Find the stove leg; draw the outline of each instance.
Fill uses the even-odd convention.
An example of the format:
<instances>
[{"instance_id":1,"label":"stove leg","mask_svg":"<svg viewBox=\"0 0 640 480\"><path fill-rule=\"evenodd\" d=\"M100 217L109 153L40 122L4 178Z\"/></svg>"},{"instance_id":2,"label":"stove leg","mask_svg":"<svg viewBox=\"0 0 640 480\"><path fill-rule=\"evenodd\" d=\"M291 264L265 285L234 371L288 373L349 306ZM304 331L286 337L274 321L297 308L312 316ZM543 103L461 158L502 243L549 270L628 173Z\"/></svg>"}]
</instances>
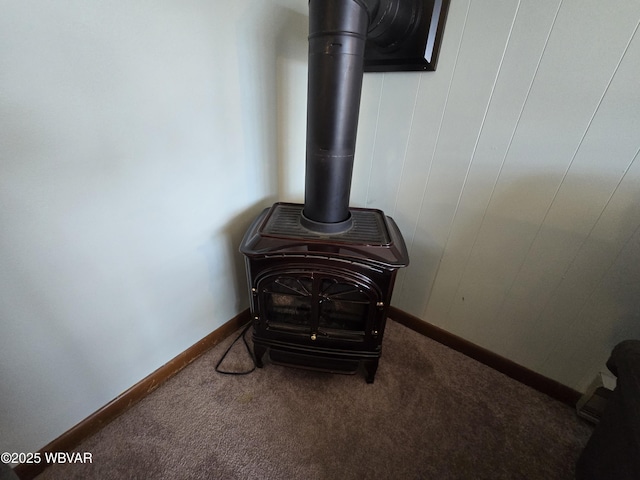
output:
<instances>
[{"instance_id":1,"label":"stove leg","mask_svg":"<svg viewBox=\"0 0 640 480\"><path fill-rule=\"evenodd\" d=\"M261 368L263 367L263 363L262 359L266 352L267 348L266 346L257 344L254 344L254 352L256 367Z\"/></svg>"},{"instance_id":2,"label":"stove leg","mask_svg":"<svg viewBox=\"0 0 640 480\"><path fill-rule=\"evenodd\" d=\"M377 359L365 360L363 361L366 374L366 382L371 385L374 381L376 373L378 366L379 359L375 358Z\"/></svg>"}]
</instances>

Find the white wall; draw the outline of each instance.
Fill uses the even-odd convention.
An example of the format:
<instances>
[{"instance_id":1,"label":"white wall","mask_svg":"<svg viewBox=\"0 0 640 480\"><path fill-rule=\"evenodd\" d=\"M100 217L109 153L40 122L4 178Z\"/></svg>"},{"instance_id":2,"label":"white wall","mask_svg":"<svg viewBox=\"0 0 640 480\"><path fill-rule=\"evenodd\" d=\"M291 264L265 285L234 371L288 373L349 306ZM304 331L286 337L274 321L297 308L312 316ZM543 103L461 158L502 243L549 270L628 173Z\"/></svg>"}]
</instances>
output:
<instances>
[{"instance_id":1,"label":"white wall","mask_svg":"<svg viewBox=\"0 0 640 480\"><path fill-rule=\"evenodd\" d=\"M276 199L302 201L306 88L306 0L237 1L67 2L4 2L0 25L0 336L0 451L33 451L43 446L247 307L239 242L251 218ZM572 387L582 389L603 365L612 346L621 338L638 337L640 234L640 92L640 39L636 33L640 10L638 1L553 0L453 0L437 72L366 74L351 205L381 208L397 220L409 245L412 264L400 274L393 302L398 307Z\"/></svg>"},{"instance_id":2,"label":"white wall","mask_svg":"<svg viewBox=\"0 0 640 480\"><path fill-rule=\"evenodd\" d=\"M306 25L306 5L290 2L302 15L283 2L221 1L104 2L62 1L3 2L0 23L0 415L0 451L36 451L247 307L248 303L241 256L237 251L242 234L260 209L274 201L279 189L279 139L277 97L280 71L305 67L294 54L305 37L297 38L296 25Z\"/></svg>"},{"instance_id":3,"label":"white wall","mask_svg":"<svg viewBox=\"0 0 640 480\"><path fill-rule=\"evenodd\" d=\"M609 2L568 0L519 1L515 0L453 1L451 6L437 73L366 75L352 204L382 208L398 222L410 248L411 265L400 274L393 301L397 307L578 390L583 390L603 366L613 346L622 339L640 337L640 91L640 34L636 33L640 16L640 3L634 0Z\"/></svg>"}]
</instances>

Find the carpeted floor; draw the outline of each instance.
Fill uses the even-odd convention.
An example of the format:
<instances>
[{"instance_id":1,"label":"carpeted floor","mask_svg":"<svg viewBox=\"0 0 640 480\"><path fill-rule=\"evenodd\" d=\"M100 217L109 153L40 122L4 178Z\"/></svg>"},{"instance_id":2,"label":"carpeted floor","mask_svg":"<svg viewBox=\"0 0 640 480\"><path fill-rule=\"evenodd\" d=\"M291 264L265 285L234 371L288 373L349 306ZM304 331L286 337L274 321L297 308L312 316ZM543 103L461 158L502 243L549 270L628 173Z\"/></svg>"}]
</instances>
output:
<instances>
[{"instance_id":1,"label":"carpeted floor","mask_svg":"<svg viewBox=\"0 0 640 480\"><path fill-rule=\"evenodd\" d=\"M374 384L366 384L363 375L334 375L267 364L248 376L227 376L216 373L213 367L235 335L213 349L80 446L76 451L92 453L93 464L51 465L38 479L433 479L572 479L576 459L593 428L575 415L574 410L479 363L390 320L385 337L383 354ZM229 369L246 367L246 353L239 341L224 366Z\"/></svg>"}]
</instances>

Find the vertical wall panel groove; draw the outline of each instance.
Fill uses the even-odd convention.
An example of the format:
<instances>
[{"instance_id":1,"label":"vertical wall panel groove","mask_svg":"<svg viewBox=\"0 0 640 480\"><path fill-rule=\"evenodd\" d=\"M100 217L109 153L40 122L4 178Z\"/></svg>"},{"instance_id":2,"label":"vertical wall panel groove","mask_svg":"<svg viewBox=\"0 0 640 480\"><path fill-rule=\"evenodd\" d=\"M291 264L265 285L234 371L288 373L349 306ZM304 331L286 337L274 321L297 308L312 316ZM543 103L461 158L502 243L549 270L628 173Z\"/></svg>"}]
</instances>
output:
<instances>
[{"instance_id":1,"label":"vertical wall panel groove","mask_svg":"<svg viewBox=\"0 0 640 480\"><path fill-rule=\"evenodd\" d=\"M455 2L451 5L448 16L448 23L442 45L437 75L423 75L416 104L417 108L411 133L407 147L407 161L412 163L406 166L405 172L410 171L408 175L402 177L396 203L395 219L404 235L410 252L412 251L414 238L418 227L419 209L416 214L416 198L423 199L430 176L435 151L443 121L468 15L470 2L466 1L466 5L462 2ZM397 299L402 296L407 269L402 269L398 275L394 297ZM425 166L424 157L429 158Z\"/></svg>"},{"instance_id":2,"label":"vertical wall panel groove","mask_svg":"<svg viewBox=\"0 0 640 480\"><path fill-rule=\"evenodd\" d=\"M465 174L471 159L471 153L482 122L483 117L518 4L517 0L497 0L489 3L471 3L448 96L446 107L439 132L429 175L423 191L424 195L418 210L418 219L410 248L410 253L414 271L418 271L421 285L403 283L399 302L411 313L422 314L426 305L427 297L433 281Z\"/></svg>"},{"instance_id":3,"label":"vertical wall panel groove","mask_svg":"<svg viewBox=\"0 0 640 480\"><path fill-rule=\"evenodd\" d=\"M354 164L351 197L351 205L358 207L365 207L369 188L371 181L371 175L375 150L375 144L378 128L380 107L384 82L384 74L377 75L364 75L363 86L358 125L358 131Z\"/></svg>"},{"instance_id":4,"label":"vertical wall panel groove","mask_svg":"<svg viewBox=\"0 0 640 480\"><path fill-rule=\"evenodd\" d=\"M518 16L518 12L520 7L520 1L518 1L504 47L491 90L487 104L485 109L471 154L468 166L465 173L448 230L433 277L437 279L443 257L447 248L451 235L452 229L457 217L460 205L474 160L477 150L484 128L486 120L500 75L504 59L509 43L515 22ZM431 285L427 298L427 302L431 296L435 284L435 280ZM424 309L423 316L425 315L428 307L428 302Z\"/></svg>"},{"instance_id":5,"label":"vertical wall panel groove","mask_svg":"<svg viewBox=\"0 0 640 480\"><path fill-rule=\"evenodd\" d=\"M405 171L405 167L407 162L407 154L411 137L411 133L413 132L415 114L418 102L418 99L420 91L420 87L422 76L419 76L415 95L414 102L411 114L411 121L409 127L409 133L407 136L404 149L402 156L402 165L400 171L400 179L398 187L396 193L395 200L391 211L391 215L395 215L398 203L398 199L401 191L401 186Z\"/></svg>"},{"instance_id":6,"label":"vertical wall panel groove","mask_svg":"<svg viewBox=\"0 0 640 480\"><path fill-rule=\"evenodd\" d=\"M385 212L392 213L401 180L400 171L404 161L403 157L409 137L418 86L420 77L414 73L402 72L385 73L378 116L379 118L371 165L371 175L366 202L368 207L374 205Z\"/></svg>"}]
</instances>

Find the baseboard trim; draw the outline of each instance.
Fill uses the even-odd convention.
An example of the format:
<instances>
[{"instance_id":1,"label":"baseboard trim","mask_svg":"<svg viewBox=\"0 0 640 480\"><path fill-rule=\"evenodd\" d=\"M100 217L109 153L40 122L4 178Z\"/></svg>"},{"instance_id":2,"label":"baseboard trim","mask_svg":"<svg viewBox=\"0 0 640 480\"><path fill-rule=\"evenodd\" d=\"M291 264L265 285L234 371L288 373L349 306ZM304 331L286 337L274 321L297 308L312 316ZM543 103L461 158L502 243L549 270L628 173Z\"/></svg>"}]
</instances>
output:
<instances>
[{"instance_id":1,"label":"baseboard trim","mask_svg":"<svg viewBox=\"0 0 640 480\"><path fill-rule=\"evenodd\" d=\"M578 391L520 365L514 362L422 320L397 308L390 306L388 316L395 321L444 345L484 364L512 378L574 408L581 395Z\"/></svg>"},{"instance_id":2,"label":"baseboard trim","mask_svg":"<svg viewBox=\"0 0 640 480\"><path fill-rule=\"evenodd\" d=\"M137 403L204 353L222 341L251 319L248 308L174 358L91 415L51 442L40 450L41 457L44 458L44 452L69 452L84 440L98 431ZM34 478L47 468L49 464L43 462L36 464L20 464L13 468L21 480L30 480Z\"/></svg>"}]
</instances>

